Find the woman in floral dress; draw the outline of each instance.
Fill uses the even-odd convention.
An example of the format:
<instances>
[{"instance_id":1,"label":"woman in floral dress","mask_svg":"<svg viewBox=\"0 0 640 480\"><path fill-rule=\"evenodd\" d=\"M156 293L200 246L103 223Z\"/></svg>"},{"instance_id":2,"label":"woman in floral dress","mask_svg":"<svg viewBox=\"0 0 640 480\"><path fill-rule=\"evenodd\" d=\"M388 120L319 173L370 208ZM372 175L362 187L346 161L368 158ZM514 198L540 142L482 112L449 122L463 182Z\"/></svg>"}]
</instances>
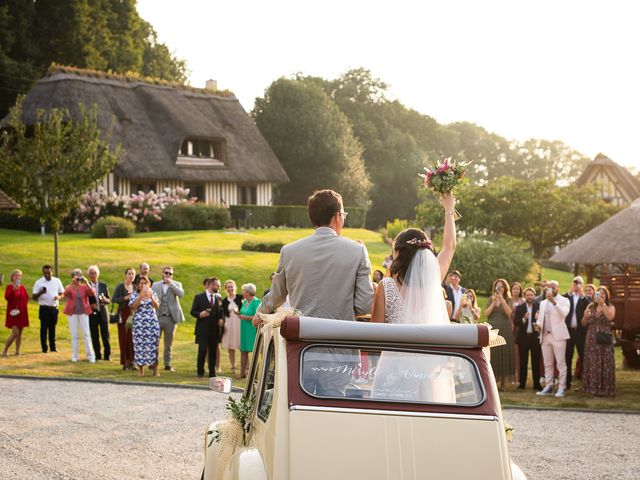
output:
<instances>
[{"instance_id":1,"label":"woman in floral dress","mask_svg":"<svg viewBox=\"0 0 640 480\"><path fill-rule=\"evenodd\" d=\"M596 337L598 332L607 333L612 336L612 322L615 317L615 307L611 305L609 292L606 287L600 287L594 295L593 303L588 307L582 320L583 325L588 325L584 350L583 371L583 383L582 390L597 396L615 396L615 362L613 345L597 343Z\"/></svg>"},{"instance_id":2,"label":"woman in floral dress","mask_svg":"<svg viewBox=\"0 0 640 480\"><path fill-rule=\"evenodd\" d=\"M132 293L129 304L135 311L133 318L133 331L134 363L138 368L138 376L144 376L144 366L152 366L154 376L159 376L157 358L158 347L160 335L160 330L156 310L159 306L159 302L156 296L151 290L149 279L145 276L140 276L138 280L136 291Z\"/></svg>"}]
</instances>

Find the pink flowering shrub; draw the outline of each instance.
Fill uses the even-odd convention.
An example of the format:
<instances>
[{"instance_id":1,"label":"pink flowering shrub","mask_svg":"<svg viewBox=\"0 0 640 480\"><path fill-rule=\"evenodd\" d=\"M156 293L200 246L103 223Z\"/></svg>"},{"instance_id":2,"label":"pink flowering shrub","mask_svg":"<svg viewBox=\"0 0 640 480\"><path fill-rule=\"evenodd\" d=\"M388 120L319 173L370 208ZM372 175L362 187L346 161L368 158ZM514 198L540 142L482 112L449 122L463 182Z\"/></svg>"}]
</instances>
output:
<instances>
[{"instance_id":1,"label":"pink flowering shrub","mask_svg":"<svg viewBox=\"0 0 640 480\"><path fill-rule=\"evenodd\" d=\"M161 220L163 210L169 206L184 203L193 204L197 199L189 196L189 189L178 188L174 189L167 188L163 192L157 193L151 191L147 193L141 192L130 195L107 194L103 187L99 187L97 191L82 195L79 205L69 216L65 223L67 228L73 231L82 232L89 231L91 227L98 219L108 215L127 218L133 222L139 231L149 231L153 225Z\"/></svg>"}]
</instances>

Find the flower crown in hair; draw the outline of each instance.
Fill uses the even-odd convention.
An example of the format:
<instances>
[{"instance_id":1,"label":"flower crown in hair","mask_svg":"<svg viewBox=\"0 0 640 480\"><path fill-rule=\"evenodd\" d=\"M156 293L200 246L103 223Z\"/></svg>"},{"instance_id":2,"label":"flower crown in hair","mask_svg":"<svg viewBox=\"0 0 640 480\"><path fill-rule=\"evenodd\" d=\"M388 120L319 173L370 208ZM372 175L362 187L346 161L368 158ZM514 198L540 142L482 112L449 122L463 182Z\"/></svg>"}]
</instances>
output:
<instances>
[{"instance_id":1,"label":"flower crown in hair","mask_svg":"<svg viewBox=\"0 0 640 480\"><path fill-rule=\"evenodd\" d=\"M431 250L433 249L433 245L431 241L429 239L425 239L421 240L417 238L413 238L413 239L407 241L406 243L410 245L412 245L419 249L427 249Z\"/></svg>"}]
</instances>

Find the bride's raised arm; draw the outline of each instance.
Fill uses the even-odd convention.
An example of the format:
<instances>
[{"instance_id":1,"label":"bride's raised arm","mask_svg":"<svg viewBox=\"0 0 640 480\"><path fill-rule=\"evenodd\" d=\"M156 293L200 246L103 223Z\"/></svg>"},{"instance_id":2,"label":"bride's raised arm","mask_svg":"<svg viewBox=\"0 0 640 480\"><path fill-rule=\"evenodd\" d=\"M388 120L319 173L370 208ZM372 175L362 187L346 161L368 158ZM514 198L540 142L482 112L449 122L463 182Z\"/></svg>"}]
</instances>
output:
<instances>
[{"instance_id":1,"label":"bride's raised arm","mask_svg":"<svg viewBox=\"0 0 640 480\"><path fill-rule=\"evenodd\" d=\"M455 251L456 245L455 212L455 207L456 201L455 197L452 193L448 193L441 196L440 200L444 208L444 223L443 246L437 257L439 264L441 275L441 282L445 279Z\"/></svg>"}]
</instances>

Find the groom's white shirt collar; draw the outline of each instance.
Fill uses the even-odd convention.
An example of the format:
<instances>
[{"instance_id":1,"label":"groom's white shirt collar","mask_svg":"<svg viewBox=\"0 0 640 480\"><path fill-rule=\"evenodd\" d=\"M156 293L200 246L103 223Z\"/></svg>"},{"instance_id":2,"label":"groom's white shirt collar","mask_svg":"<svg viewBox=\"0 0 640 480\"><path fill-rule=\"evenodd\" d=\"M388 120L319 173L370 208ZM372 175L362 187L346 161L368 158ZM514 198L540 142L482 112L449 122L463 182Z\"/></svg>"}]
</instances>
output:
<instances>
[{"instance_id":1,"label":"groom's white shirt collar","mask_svg":"<svg viewBox=\"0 0 640 480\"><path fill-rule=\"evenodd\" d=\"M315 230L314 234L327 235L331 235L338 236L337 232L333 229L330 227L326 227L322 226L324 227L319 227Z\"/></svg>"}]
</instances>

